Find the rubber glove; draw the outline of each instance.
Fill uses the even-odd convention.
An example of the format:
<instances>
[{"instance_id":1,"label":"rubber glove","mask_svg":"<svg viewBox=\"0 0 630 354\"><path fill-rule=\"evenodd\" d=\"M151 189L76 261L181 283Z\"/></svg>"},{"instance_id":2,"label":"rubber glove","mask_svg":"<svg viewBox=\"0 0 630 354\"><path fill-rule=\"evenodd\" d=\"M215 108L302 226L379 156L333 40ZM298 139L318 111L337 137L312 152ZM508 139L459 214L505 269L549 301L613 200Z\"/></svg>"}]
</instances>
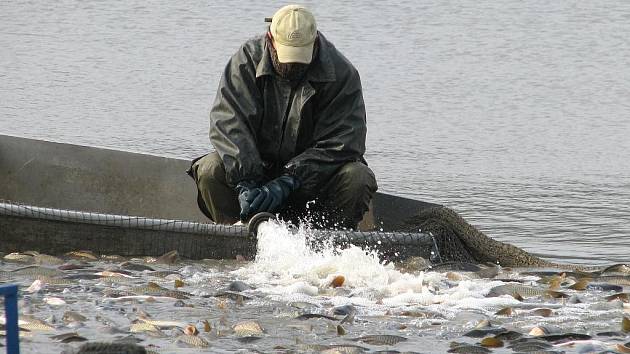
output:
<instances>
[{"instance_id":1,"label":"rubber glove","mask_svg":"<svg viewBox=\"0 0 630 354\"><path fill-rule=\"evenodd\" d=\"M283 175L273 180L272 180L260 188L260 192L253 200L250 205L250 208L258 211L256 212L274 212L285 206L289 196L293 192L298 189L300 184L296 177L288 175Z\"/></svg>"},{"instance_id":2,"label":"rubber glove","mask_svg":"<svg viewBox=\"0 0 630 354\"><path fill-rule=\"evenodd\" d=\"M258 184L252 181L240 181L235 188L238 193L238 200L240 208L240 220L244 222L249 216L258 212L257 208L252 208L251 204L254 199L261 194L261 190L258 186Z\"/></svg>"}]
</instances>

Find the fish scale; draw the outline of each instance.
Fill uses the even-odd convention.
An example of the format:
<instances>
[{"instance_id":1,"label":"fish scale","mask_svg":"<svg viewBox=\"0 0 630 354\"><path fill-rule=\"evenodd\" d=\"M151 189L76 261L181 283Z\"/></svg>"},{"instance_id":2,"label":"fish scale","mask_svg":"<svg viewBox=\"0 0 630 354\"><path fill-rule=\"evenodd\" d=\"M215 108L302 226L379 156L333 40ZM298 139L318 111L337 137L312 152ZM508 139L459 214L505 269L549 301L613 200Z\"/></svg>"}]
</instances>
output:
<instances>
[{"instance_id":1,"label":"fish scale","mask_svg":"<svg viewBox=\"0 0 630 354\"><path fill-rule=\"evenodd\" d=\"M236 335L241 337L250 336L262 335L264 331L262 327L258 322L254 321L243 321L245 322L240 322L234 325L233 329Z\"/></svg>"},{"instance_id":2,"label":"fish scale","mask_svg":"<svg viewBox=\"0 0 630 354\"><path fill-rule=\"evenodd\" d=\"M16 269L9 273L25 276L47 276L52 277L61 275L63 273L57 269L37 266L30 266Z\"/></svg>"},{"instance_id":3,"label":"fish scale","mask_svg":"<svg viewBox=\"0 0 630 354\"><path fill-rule=\"evenodd\" d=\"M536 288L523 285L519 284L506 284L504 285L500 285L491 289L487 295L487 297L494 297L504 295L509 295L513 296L517 294L526 297L544 296L559 297L565 296L563 293L540 288Z\"/></svg>"},{"instance_id":4,"label":"fish scale","mask_svg":"<svg viewBox=\"0 0 630 354\"><path fill-rule=\"evenodd\" d=\"M180 336L176 338L176 343L183 343L190 346L200 348L204 348L209 346L209 345L208 341L198 336L192 335L187 335L185 334Z\"/></svg>"},{"instance_id":5,"label":"fish scale","mask_svg":"<svg viewBox=\"0 0 630 354\"><path fill-rule=\"evenodd\" d=\"M355 341L360 341L368 344L375 345L394 345L400 342L408 340L407 338L399 336L393 335L368 335L352 339Z\"/></svg>"},{"instance_id":6,"label":"fish scale","mask_svg":"<svg viewBox=\"0 0 630 354\"><path fill-rule=\"evenodd\" d=\"M630 286L630 276L601 276L593 279L595 281L601 282L609 284L626 286Z\"/></svg>"}]
</instances>

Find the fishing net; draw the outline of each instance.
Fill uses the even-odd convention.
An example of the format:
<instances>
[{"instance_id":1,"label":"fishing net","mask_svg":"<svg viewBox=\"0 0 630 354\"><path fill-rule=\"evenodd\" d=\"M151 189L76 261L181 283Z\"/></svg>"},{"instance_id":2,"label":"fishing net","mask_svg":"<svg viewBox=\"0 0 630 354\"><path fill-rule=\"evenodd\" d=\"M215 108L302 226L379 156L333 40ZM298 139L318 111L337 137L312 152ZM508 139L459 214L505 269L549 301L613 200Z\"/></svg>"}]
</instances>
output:
<instances>
[{"instance_id":1,"label":"fishing net","mask_svg":"<svg viewBox=\"0 0 630 354\"><path fill-rule=\"evenodd\" d=\"M552 264L541 259L515 246L492 239L469 223L453 210L442 206L420 209L417 214L405 221L405 230L421 230L434 236L442 261L452 261L476 263L486 263L499 264L503 266L527 266L535 267L548 266Z\"/></svg>"},{"instance_id":2,"label":"fishing net","mask_svg":"<svg viewBox=\"0 0 630 354\"><path fill-rule=\"evenodd\" d=\"M126 255L160 255L172 250L178 250L183 257L194 259L211 258L233 258L239 255L252 258L256 252L256 241L245 225L226 225L98 213L39 207L4 201L0 201L0 226L5 232L3 246L4 250L44 249L50 252L60 253L88 247L104 253ZM462 262L499 264L503 266L545 266L550 264L514 246L493 240L468 223L453 210L440 206L420 208L416 214L405 222L405 226L395 232L314 230L334 240L338 244L351 244L378 250L384 258L391 260L403 259L412 256L419 256L435 262L457 261Z\"/></svg>"}]
</instances>

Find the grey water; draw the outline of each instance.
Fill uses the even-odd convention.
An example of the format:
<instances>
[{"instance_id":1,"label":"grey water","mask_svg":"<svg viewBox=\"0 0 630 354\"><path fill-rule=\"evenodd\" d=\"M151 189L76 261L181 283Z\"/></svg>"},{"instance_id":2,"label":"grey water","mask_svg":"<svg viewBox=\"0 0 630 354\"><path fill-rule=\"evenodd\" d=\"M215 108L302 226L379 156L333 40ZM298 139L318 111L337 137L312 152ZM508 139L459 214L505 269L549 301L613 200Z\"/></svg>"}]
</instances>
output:
<instances>
[{"instance_id":1,"label":"grey water","mask_svg":"<svg viewBox=\"0 0 630 354\"><path fill-rule=\"evenodd\" d=\"M630 4L623 0L598 1L383 1L306 1L316 15L319 28L355 65L361 74L368 115L367 160L375 172L382 192L446 204L492 237L506 241L553 260L591 264L627 261L630 247ZM191 158L210 151L207 117L223 67L242 42L267 30L264 20L285 2L222 1L85 1L63 0L51 2L35 1L0 1L0 133L178 157Z\"/></svg>"}]
</instances>

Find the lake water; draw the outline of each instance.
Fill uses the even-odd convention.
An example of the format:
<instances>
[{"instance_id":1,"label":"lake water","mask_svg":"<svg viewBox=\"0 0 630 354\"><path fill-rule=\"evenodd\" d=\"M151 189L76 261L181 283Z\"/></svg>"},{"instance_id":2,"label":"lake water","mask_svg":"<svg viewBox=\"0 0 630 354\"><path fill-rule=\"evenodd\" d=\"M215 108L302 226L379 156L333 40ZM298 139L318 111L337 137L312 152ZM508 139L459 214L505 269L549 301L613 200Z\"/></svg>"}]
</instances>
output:
<instances>
[{"instance_id":1,"label":"lake water","mask_svg":"<svg viewBox=\"0 0 630 354\"><path fill-rule=\"evenodd\" d=\"M368 143L366 156L383 192L445 204L489 235L555 261L594 264L629 261L630 247L630 1L470 1L449 2L433 0L421 2L412 1L350 2L329 1L305 2L316 14L319 29L355 64L361 74L368 115ZM0 1L0 133L177 157L190 158L210 151L207 117L223 67L243 41L266 30L264 20L285 2L75 1Z\"/></svg>"}]
</instances>

